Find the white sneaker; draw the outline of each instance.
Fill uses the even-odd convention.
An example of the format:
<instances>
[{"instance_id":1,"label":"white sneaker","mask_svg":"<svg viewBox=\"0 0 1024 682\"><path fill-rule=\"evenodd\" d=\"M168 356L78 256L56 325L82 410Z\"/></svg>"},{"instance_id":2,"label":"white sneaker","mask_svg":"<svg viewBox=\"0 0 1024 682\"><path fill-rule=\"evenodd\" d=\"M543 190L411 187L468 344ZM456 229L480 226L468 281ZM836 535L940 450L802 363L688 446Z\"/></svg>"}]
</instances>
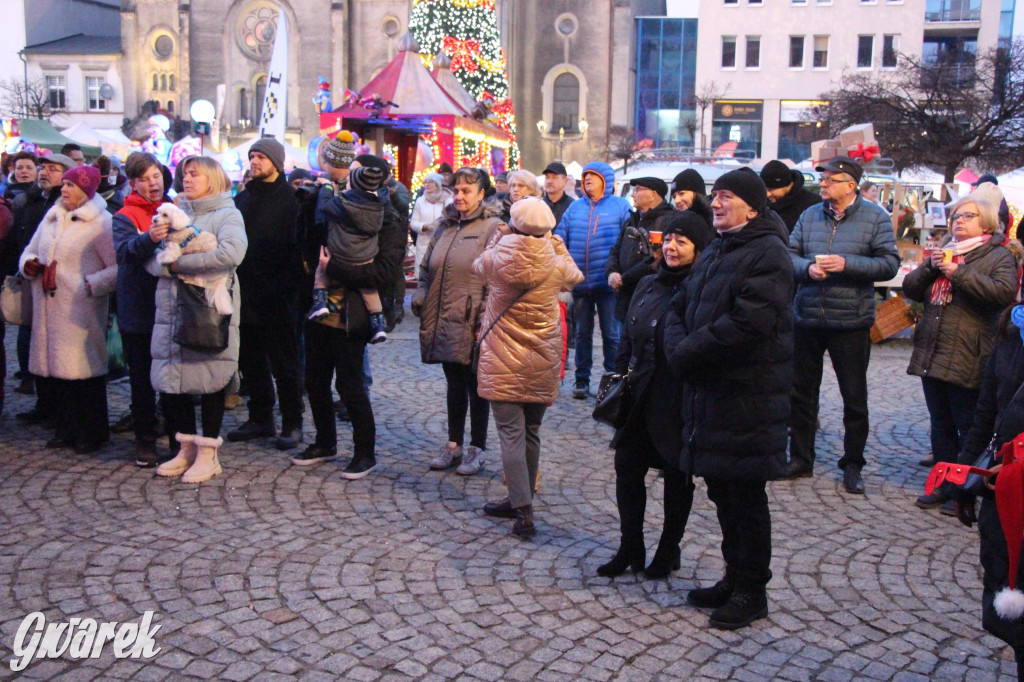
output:
<instances>
[{"instance_id":1,"label":"white sneaker","mask_svg":"<svg viewBox=\"0 0 1024 682\"><path fill-rule=\"evenodd\" d=\"M444 470L456 465L461 464L463 459L463 451L462 447L453 442L449 442L442 446L438 455L428 463L431 470Z\"/></svg>"},{"instance_id":2,"label":"white sneaker","mask_svg":"<svg viewBox=\"0 0 1024 682\"><path fill-rule=\"evenodd\" d=\"M485 451L471 445L466 447L465 454L462 464L457 468L456 473L460 475L467 476L474 475L480 472L485 461Z\"/></svg>"}]
</instances>

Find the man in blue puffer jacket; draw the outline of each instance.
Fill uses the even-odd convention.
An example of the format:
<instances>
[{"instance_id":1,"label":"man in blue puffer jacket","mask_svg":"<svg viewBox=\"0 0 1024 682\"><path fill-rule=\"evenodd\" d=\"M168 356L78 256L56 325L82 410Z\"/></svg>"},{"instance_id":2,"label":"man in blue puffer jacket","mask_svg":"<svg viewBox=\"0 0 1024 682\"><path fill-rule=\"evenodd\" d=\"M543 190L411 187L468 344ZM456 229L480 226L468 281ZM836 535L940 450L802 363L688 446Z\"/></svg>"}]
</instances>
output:
<instances>
[{"instance_id":1,"label":"man in blue puffer jacket","mask_svg":"<svg viewBox=\"0 0 1024 682\"><path fill-rule=\"evenodd\" d=\"M615 315L615 295L606 278L605 269L612 249L624 224L629 218L631 209L628 200L613 195L614 172L609 165L601 162L593 162L585 165L582 176L584 195L569 206L555 230L555 234L563 239L571 256L586 278L573 291L573 304L576 327L575 335L576 343L574 399L585 399L589 393L589 384L592 365L592 346L594 314L596 308L601 329L605 371L613 372L621 325Z\"/></svg>"},{"instance_id":2,"label":"man in blue puffer jacket","mask_svg":"<svg viewBox=\"0 0 1024 682\"><path fill-rule=\"evenodd\" d=\"M814 445L824 353L828 351L844 403L844 454L839 463L847 493L864 494L861 470L865 462L864 449L869 430L867 394L867 371L871 344L869 331L875 320L874 283L894 278L900 265L890 216L880 207L862 198L857 188L864 170L849 157L836 157L815 169L822 173L821 190L822 202L802 212L790 237L790 248L797 285L794 307L794 384L792 397L789 478L811 475L815 456Z\"/></svg>"}]
</instances>

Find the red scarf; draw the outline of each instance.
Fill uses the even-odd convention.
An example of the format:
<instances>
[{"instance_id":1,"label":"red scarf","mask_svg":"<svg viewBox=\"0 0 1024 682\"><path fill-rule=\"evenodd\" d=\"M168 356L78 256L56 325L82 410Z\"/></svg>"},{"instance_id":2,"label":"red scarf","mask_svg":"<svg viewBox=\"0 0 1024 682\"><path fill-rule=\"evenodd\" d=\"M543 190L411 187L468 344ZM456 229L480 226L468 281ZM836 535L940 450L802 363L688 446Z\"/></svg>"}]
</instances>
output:
<instances>
[{"instance_id":1,"label":"red scarf","mask_svg":"<svg viewBox=\"0 0 1024 682\"><path fill-rule=\"evenodd\" d=\"M152 219L160 205L164 204L166 199L162 198L156 202L150 202L134 191L125 198L124 207L118 213L118 215L124 215L130 219L137 229L140 234L148 231L152 223Z\"/></svg>"},{"instance_id":2,"label":"red scarf","mask_svg":"<svg viewBox=\"0 0 1024 682\"><path fill-rule=\"evenodd\" d=\"M951 261L961 267L965 262L965 254L991 241L992 234L987 234L978 237L965 240L961 242L952 241L946 244L945 248L955 251ZM952 301L953 291L952 281L940 272L938 277L934 282L928 299L931 304L943 306L947 305Z\"/></svg>"}]
</instances>

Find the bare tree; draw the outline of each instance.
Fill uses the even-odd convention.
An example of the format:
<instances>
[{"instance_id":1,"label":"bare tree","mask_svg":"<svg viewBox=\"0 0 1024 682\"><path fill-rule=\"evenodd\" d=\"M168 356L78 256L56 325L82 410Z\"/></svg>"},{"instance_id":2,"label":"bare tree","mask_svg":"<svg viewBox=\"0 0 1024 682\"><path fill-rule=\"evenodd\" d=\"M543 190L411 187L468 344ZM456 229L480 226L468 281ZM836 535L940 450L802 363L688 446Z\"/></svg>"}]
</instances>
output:
<instances>
[{"instance_id":1,"label":"bare tree","mask_svg":"<svg viewBox=\"0 0 1024 682\"><path fill-rule=\"evenodd\" d=\"M628 168L628 164L635 154L637 150L637 142L635 129L631 127L621 126L612 126L608 128L607 143L607 153L610 158L624 161L624 173Z\"/></svg>"},{"instance_id":2,"label":"bare tree","mask_svg":"<svg viewBox=\"0 0 1024 682\"><path fill-rule=\"evenodd\" d=\"M731 84L719 84L712 80L704 83L695 93L693 99L695 106L700 112L700 134L701 142L700 147L705 150L707 146L705 129L706 113L707 109L713 106L715 102L725 96L729 91Z\"/></svg>"},{"instance_id":3,"label":"bare tree","mask_svg":"<svg viewBox=\"0 0 1024 682\"><path fill-rule=\"evenodd\" d=\"M971 161L987 169L1000 170L1018 167L1024 163L1024 42L1017 40L1008 46L994 49L975 57L965 53L955 53L940 62L925 62L909 55L900 55L896 71L879 74L844 73L838 89L820 96L831 104L818 112L832 136L848 125L871 122L883 154L893 159L898 169L921 164L936 167L949 183L963 163Z\"/></svg>"},{"instance_id":4,"label":"bare tree","mask_svg":"<svg viewBox=\"0 0 1024 682\"><path fill-rule=\"evenodd\" d=\"M49 92L44 79L37 79L26 82L20 79L11 78L0 81L0 111L10 116L48 120L56 113L50 105Z\"/></svg>"}]
</instances>

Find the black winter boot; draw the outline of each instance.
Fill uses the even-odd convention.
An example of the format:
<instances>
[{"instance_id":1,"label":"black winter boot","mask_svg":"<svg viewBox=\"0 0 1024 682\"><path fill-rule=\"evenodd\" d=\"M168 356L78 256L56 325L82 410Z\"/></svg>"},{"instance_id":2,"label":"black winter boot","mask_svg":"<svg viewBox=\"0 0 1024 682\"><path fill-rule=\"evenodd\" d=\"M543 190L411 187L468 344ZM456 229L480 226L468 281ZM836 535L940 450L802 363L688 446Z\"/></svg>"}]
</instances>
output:
<instances>
[{"instance_id":1,"label":"black winter boot","mask_svg":"<svg viewBox=\"0 0 1024 682\"><path fill-rule=\"evenodd\" d=\"M727 576L711 587L694 589L688 592L687 597L688 603L699 608L718 608L726 604L733 593L735 584L732 579Z\"/></svg>"},{"instance_id":2,"label":"black winter boot","mask_svg":"<svg viewBox=\"0 0 1024 682\"><path fill-rule=\"evenodd\" d=\"M621 543L614 557L608 562L598 567L597 574L603 577L614 577L622 575L629 568L634 574L643 570L646 557L644 542L629 542L624 539Z\"/></svg>"},{"instance_id":3,"label":"black winter boot","mask_svg":"<svg viewBox=\"0 0 1024 682\"><path fill-rule=\"evenodd\" d=\"M536 533L532 505L525 506L516 508L516 520L512 529L512 533L523 539L531 539Z\"/></svg>"},{"instance_id":4,"label":"black winter boot","mask_svg":"<svg viewBox=\"0 0 1024 682\"><path fill-rule=\"evenodd\" d=\"M733 592L726 603L713 611L710 617L710 624L718 629L733 630L744 627L753 621L766 617L768 611L766 595L764 591L753 592L737 591Z\"/></svg>"}]
</instances>

